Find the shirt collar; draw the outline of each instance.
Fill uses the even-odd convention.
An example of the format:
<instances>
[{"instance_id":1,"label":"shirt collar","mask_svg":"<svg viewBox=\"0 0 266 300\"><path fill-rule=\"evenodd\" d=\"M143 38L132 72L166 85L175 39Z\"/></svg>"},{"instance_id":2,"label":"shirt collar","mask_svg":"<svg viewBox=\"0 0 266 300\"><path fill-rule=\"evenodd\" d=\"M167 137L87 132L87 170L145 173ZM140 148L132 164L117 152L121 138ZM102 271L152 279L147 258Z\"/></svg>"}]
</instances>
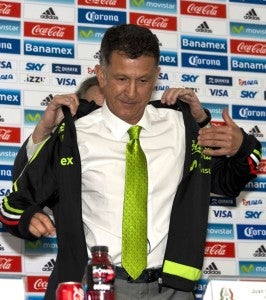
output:
<instances>
[{"instance_id":1,"label":"shirt collar","mask_svg":"<svg viewBox=\"0 0 266 300\"><path fill-rule=\"evenodd\" d=\"M102 107L102 112L103 118L105 125L109 128L116 140L121 140L123 136L127 133L128 130L132 125L122 120L115 115L111 112L106 104L106 102L105 101ZM144 130L150 131L151 129L151 121L147 107L146 107L143 115L141 119L136 125L140 125Z\"/></svg>"}]
</instances>

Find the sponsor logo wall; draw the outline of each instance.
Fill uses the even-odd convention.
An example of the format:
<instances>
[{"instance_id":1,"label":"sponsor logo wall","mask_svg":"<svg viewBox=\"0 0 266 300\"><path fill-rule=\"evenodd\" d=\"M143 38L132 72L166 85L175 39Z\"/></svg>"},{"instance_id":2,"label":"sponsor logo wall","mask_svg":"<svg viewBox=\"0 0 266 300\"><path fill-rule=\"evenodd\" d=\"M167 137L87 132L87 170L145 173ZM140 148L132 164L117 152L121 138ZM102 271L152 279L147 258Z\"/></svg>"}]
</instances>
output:
<instances>
[{"instance_id":1,"label":"sponsor logo wall","mask_svg":"<svg viewBox=\"0 0 266 300\"><path fill-rule=\"evenodd\" d=\"M161 53L160 60L161 72L154 90L153 99L159 99L163 91L170 87L180 86L192 88L201 100L204 106L212 112L214 126L223 126L222 111L226 107L234 120L250 134L255 135L263 144L263 157L257 178L248 184L238 197L234 199L210 195L210 213L202 277L196 285L196 299L201 299L205 289L209 275L265 276L266 264L266 138L266 0L164 0L44 0L0 1L0 175L0 198L4 197L13 188L11 182L13 162L20 146L32 131L54 94L73 92L86 77L94 75L94 68L98 61L99 44L106 29L110 26L127 22L136 24L150 28L159 38L161 45ZM44 238L35 242L23 241L11 236L0 222L0 275L25 275L27 299L42 299L47 283L48 278L53 268L57 249L56 238Z\"/></svg>"}]
</instances>

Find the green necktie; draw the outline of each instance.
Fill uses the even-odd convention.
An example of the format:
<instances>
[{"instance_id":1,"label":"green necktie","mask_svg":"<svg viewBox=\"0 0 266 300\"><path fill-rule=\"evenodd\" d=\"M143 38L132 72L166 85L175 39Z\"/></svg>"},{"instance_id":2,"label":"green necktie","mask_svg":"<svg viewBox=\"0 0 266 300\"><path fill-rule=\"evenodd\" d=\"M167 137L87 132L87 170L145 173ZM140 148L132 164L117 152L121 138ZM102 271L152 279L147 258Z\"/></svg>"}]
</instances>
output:
<instances>
[{"instance_id":1,"label":"green necktie","mask_svg":"<svg viewBox=\"0 0 266 300\"><path fill-rule=\"evenodd\" d=\"M147 204L148 182L148 177L146 157L140 145L139 136L141 130L141 126L133 126L128 131L130 139L126 147L126 165L125 188L122 231L122 265L130 276L134 279L138 278L147 265Z\"/></svg>"}]
</instances>

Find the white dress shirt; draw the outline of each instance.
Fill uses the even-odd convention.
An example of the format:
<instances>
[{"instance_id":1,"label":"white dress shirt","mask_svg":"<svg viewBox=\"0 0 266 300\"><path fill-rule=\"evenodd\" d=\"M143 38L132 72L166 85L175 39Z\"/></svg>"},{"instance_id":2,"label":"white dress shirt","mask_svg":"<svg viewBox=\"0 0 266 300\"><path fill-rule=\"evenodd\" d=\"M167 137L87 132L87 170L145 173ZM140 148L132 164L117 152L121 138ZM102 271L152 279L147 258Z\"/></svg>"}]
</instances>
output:
<instances>
[{"instance_id":1,"label":"white dress shirt","mask_svg":"<svg viewBox=\"0 0 266 300\"><path fill-rule=\"evenodd\" d=\"M131 125L112 114L105 103L102 107L75 122L81 160L82 176L82 215L89 255L91 245L105 245L109 247L109 253L115 265L121 265L122 224L125 170L125 150L129 137L127 131ZM167 238L171 209L177 187L182 177L185 152L185 133L182 113L171 109L156 109L152 105L148 105L142 118L138 123L142 128L140 135L140 142L147 159L148 171L148 268L162 266Z\"/></svg>"}]
</instances>

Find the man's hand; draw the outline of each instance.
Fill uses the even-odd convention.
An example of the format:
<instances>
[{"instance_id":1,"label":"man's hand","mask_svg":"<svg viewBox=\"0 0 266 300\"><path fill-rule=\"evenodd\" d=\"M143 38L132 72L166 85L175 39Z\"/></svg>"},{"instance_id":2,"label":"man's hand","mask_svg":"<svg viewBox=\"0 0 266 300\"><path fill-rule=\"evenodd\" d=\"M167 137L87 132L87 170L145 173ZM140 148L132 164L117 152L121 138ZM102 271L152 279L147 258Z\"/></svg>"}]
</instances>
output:
<instances>
[{"instance_id":1,"label":"man's hand","mask_svg":"<svg viewBox=\"0 0 266 300\"><path fill-rule=\"evenodd\" d=\"M79 104L78 98L76 94L68 94L64 95L58 95L54 96L52 100L47 107L41 119L34 129L32 136L33 142L36 144L46 139L57 125L61 122L64 116L61 108L63 105L68 106L73 116L76 114Z\"/></svg>"},{"instance_id":2,"label":"man's hand","mask_svg":"<svg viewBox=\"0 0 266 300\"><path fill-rule=\"evenodd\" d=\"M166 90L165 90L162 96L161 101L161 102L169 105L174 104L175 104L177 99L189 104L191 111L193 117L194 117L195 121L199 123L206 119L207 117L206 113L202 107L200 102L198 98L194 92L190 89L186 88L170 88Z\"/></svg>"},{"instance_id":3,"label":"man's hand","mask_svg":"<svg viewBox=\"0 0 266 300\"><path fill-rule=\"evenodd\" d=\"M227 109L224 109L222 115L224 121L226 126L212 126L208 128L203 128L199 130L198 143L200 146L204 146L213 148L215 149L205 149L204 154L212 156L217 156L224 155L231 156L235 155L238 151L242 143L243 139L243 135L241 130L231 118L228 113Z\"/></svg>"},{"instance_id":4,"label":"man's hand","mask_svg":"<svg viewBox=\"0 0 266 300\"><path fill-rule=\"evenodd\" d=\"M49 217L45 214L39 213L37 213L33 215L33 216L30 223L29 228L30 233L37 237L46 236L50 236L48 235L54 236L56 235L56 231L53 223Z\"/></svg>"}]
</instances>

